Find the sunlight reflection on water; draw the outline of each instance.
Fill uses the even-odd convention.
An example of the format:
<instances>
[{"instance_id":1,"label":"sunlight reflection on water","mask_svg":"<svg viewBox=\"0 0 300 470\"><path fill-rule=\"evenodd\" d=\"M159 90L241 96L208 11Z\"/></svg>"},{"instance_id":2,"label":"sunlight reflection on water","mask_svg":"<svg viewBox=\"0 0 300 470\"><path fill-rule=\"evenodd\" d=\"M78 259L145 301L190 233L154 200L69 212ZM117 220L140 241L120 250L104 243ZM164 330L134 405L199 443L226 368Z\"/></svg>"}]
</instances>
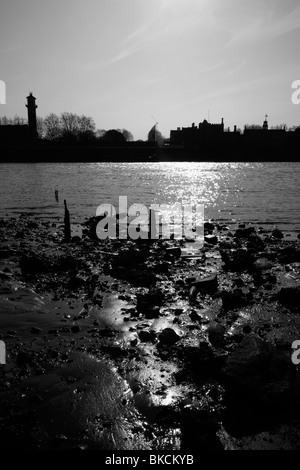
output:
<instances>
[{"instance_id":1,"label":"sunlight reflection on water","mask_svg":"<svg viewBox=\"0 0 300 470\"><path fill-rule=\"evenodd\" d=\"M51 218L63 217L63 200L66 199L73 219L80 221L86 217L95 215L97 207L103 203L111 203L118 209L118 199L120 195L128 196L128 206L134 203L144 204L148 207L152 204L205 204L205 220L212 218L228 223L233 220L252 222L258 222L262 225L277 225L283 229L300 231L299 205L300 201L299 195L300 165L296 162L284 162L268 163L250 162L246 163L230 162L215 163L211 162L154 162L150 163L49 163L27 164L0 164L1 187L0 192L0 216L17 214L28 211L40 217ZM59 202L55 202L54 193L55 188L59 193Z\"/></svg>"}]
</instances>

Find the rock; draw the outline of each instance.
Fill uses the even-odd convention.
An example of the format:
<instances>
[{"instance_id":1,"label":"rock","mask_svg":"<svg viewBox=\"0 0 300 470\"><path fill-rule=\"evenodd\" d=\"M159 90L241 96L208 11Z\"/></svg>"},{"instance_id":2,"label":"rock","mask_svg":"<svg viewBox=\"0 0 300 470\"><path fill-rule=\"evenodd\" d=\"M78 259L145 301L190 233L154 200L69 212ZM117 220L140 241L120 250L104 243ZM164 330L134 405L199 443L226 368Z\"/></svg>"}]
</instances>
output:
<instances>
[{"instance_id":1,"label":"rock","mask_svg":"<svg viewBox=\"0 0 300 470\"><path fill-rule=\"evenodd\" d=\"M215 272L213 275L202 278L197 279L190 284L195 287L196 287L197 291L203 293L211 293L215 292L218 288L218 280L217 275Z\"/></svg>"},{"instance_id":2,"label":"rock","mask_svg":"<svg viewBox=\"0 0 300 470\"><path fill-rule=\"evenodd\" d=\"M178 341L179 341L180 337L172 328L165 328L158 336L160 343L164 345L168 345L170 346L174 344Z\"/></svg>"},{"instance_id":3,"label":"rock","mask_svg":"<svg viewBox=\"0 0 300 470\"><path fill-rule=\"evenodd\" d=\"M160 307L156 306L148 308L147 308L142 312L145 314L145 318L150 319L159 318L160 314Z\"/></svg>"},{"instance_id":4,"label":"rock","mask_svg":"<svg viewBox=\"0 0 300 470\"><path fill-rule=\"evenodd\" d=\"M204 230L209 231L213 232L212 231L214 230L215 226L214 224L209 222L205 222L204 225Z\"/></svg>"},{"instance_id":5,"label":"rock","mask_svg":"<svg viewBox=\"0 0 300 470\"><path fill-rule=\"evenodd\" d=\"M180 247L170 247L166 249L166 253L169 255L175 256L179 256L181 255L181 251Z\"/></svg>"},{"instance_id":6,"label":"rock","mask_svg":"<svg viewBox=\"0 0 300 470\"><path fill-rule=\"evenodd\" d=\"M233 271L240 272L252 269L255 258L255 250L248 250L241 248L242 249L230 250L220 250L221 257L224 264L224 269Z\"/></svg>"},{"instance_id":7,"label":"rock","mask_svg":"<svg viewBox=\"0 0 300 470\"><path fill-rule=\"evenodd\" d=\"M81 330L80 326L78 325L73 325L71 328L71 332L75 333L79 333Z\"/></svg>"},{"instance_id":8,"label":"rock","mask_svg":"<svg viewBox=\"0 0 300 470\"><path fill-rule=\"evenodd\" d=\"M189 297L191 301L197 300L196 299L199 291L198 288L194 285L192 286L191 287L189 291Z\"/></svg>"},{"instance_id":9,"label":"rock","mask_svg":"<svg viewBox=\"0 0 300 470\"><path fill-rule=\"evenodd\" d=\"M237 238L247 238L251 236L251 235L255 233L255 228L253 227L248 227L246 228L240 228L236 230L234 236Z\"/></svg>"},{"instance_id":10,"label":"rock","mask_svg":"<svg viewBox=\"0 0 300 470\"><path fill-rule=\"evenodd\" d=\"M287 246L280 250L280 254L278 256L278 261L281 263L286 264L290 263L299 262L300 260L300 249L296 246Z\"/></svg>"},{"instance_id":11,"label":"rock","mask_svg":"<svg viewBox=\"0 0 300 470\"><path fill-rule=\"evenodd\" d=\"M238 345L234 351L227 359L222 371L227 391L257 402L261 402L265 405L270 406L286 405L289 401L291 392L290 375L291 370L289 359L282 353L273 346L254 335L246 335Z\"/></svg>"},{"instance_id":12,"label":"rock","mask_svg":"<svg viewBox=\"0 0 300 470\"><path fill-rule=\"evenodd\" d=\"M277 228L275 228L272 232L271 234L274 238L281 239L284 237L283 233Z\"/></svg>"},{"instance_id":13,"label":"rock","mask_svg":"<svg viewBox=\"0 0 300 470\"><path fill-rule=\"evenodd\" d=\"M212 245L216 245L218 242L218 237L214 235L207 235L204 237L204 241Z\"/></svg>"},{"instance_id":14,"label":"rock","mask_svg":"<svg viewBox=\"0 0 300 470\"><path fill-rule=\"evenodd\" d=\"M190 316L190 319L194 322L200 322L202 318L201 318L200 314L199 316L195 310L192 310L192 311L189 316Z\"/></svg>"},{"instance_id":15,"label":"rock","mask_svg":"<svg viewBox=\"0 0 300 470\"><path fill-rule=\"evenodd\" d=\"M161 290L153 288L150 288L148 293L144 294L137 293L137 310L142 312L149 309L151 307L158 306L158 307L162 305L164 300L164 295Z\"/></svg>"},{"instance_id":16,"label":"rock","mask_svg":"<svg viewBox=\"0 0 300 470\"><path fill-rule=\"evenodd\" d=\"M243 307L247 305L251 299L249 294L244 294L242 290L240 289L235 289L231 291L221 291L220 294L221 300L222 298L223 308L226 310L234 309Z\"/></svg>"},{"instance_id":17,"label":"rock","mask_svg":"<svg viewBox=\"0 0 300 470\"><path fill-rule=\"evenodd\" d=\"M265 258L258 258L254 263L254 269L258 271L261 271L269 269L273 267L273 263Z\"/></svg>"},{"instance_id":18,"label":"rock","mask_svg":"<svg viewBox=\"0 0 300 470\"><path fill-rule=\"evenodd\" d=\"M221 325L217 323L210 323L207 330L208 334L208 339L212 346L216 348L220 348L224 347L224 340L225 328Z\"/></svg>"},{"instance_id":19,"label":"rock","mask_svg":"<svg viewBox=\"0 0 300 470\"><path fill-rule=\"evenodd\" d=\"M151 331L151 332L144 330L143 330L138 333L138 336L141 342L153 342L155 340L156 336L155 332Z\"/></svg>"},{"instance_id":20,"label":"rock","mask_svg":"<svg viewBox=\"0 0 300 470\"><path fill-rule=\"evenodd\" d=\"M278 294L278 300L289 309L295 310L300 312L300 286L297 286L293 287L282 287Z\"/></svg>"},{"instance_id":21,"label":"rock","mask_svg":"<svg viewBox=\"0 0 300 470\"><path fill-rule=\"evenodd\" d=\"M39 334L43 331L41 329L36 327L32 327L31 332L33 334Z\"/></svg>"}]
</instances>

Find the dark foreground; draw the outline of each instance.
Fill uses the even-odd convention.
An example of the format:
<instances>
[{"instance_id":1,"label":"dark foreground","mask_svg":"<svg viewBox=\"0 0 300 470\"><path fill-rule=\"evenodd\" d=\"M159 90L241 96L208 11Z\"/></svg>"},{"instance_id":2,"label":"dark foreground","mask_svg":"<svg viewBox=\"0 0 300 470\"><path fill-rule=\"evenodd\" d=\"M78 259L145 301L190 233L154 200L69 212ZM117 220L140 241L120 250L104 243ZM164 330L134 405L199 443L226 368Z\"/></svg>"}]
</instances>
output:
<instances>
[{"instance_id":1,"label":"dark foreground","mask_svg":"<svg viewBox=\"0 0 300 470\"><path fill-rule=\"evenodd\" d=\"M195 450L260 449L300 449L300 367L292 363L292 342L300 338L300 241L281 236L279 231L267 232L255 227L236 227L234 231L216 224L206 224L206 242L196 258L182 256L186 241L99 241L95 235L95 218L86 222L82 240L76 237L71 243L63 243L63 227L49 222L40 222L26 216L0 221L0 336L7 348L7 364L0 366L0 440L2 448L10 449Z\"/></svg>"}]
</instances>

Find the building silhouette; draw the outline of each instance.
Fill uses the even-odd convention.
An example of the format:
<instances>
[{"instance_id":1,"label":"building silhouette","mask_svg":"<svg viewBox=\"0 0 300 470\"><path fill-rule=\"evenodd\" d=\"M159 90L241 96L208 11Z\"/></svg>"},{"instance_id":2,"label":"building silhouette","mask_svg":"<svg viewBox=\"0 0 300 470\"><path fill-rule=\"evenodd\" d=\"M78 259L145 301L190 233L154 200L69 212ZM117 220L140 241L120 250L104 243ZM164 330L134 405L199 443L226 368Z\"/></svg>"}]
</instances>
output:
<instances>
[{"instance_id":1,"label":"building silhouette","mask_svg":"<svg viewBox=\"0 0 300 470\"><path fill-rule=\"evenodd\" d=\"M37 138L37 125L36 110L37 106L35 102L36 100L31 91L26 99L27 99L27 104L25 104L27 110L28 120L28 124L10 124L0 125L0 146L20 146L33 143Z\"/></svg>"},{"instance_id":2,"label":"building silhouette","mask_svg":"<svg viewBox=\"0 0 300 470\"><path fill-rule=\"evenodd\" d=\"M170 130L170 145L189 147L197 147L201 145L206 144L210 141L222 136L224 132L224 120L223 117L220 124L210 124L205 118L197 127L194 122L191 127L178 127L177 130Z\"/></svg>"}]
</instances>

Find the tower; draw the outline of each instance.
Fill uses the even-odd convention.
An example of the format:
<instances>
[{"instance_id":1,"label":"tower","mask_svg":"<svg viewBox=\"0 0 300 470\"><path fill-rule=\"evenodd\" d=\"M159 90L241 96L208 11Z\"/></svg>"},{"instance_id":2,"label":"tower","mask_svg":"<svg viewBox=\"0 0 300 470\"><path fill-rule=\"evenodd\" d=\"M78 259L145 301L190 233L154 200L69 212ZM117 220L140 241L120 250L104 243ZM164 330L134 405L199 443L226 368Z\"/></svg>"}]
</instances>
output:
<instances>
[{"instance_id":1,"label":"tower","mask_svg":"<svg viewBox=\"0 0 300 470\"><path fill-rule=\"evenodd\" d=\"M268 116L266 113L265 118L265 119L263 123L263 128L264 130L268 130L268 122L267 120Z\"/></svg>"},{"instance_id":2,"label":"tower","mask_svg":"<svg viewBox=\"0 0 300 470\"><path fill-rule=\"evenodd\" d=\"M33 95L31 91L28 97L27 95L27 102L26 106L28 111L28 124L31 136L34 138L38 137L37 136L37 127L36 112L36 108L38 107L35 103L36 99Z\"/></svg>"}]
</instances>

